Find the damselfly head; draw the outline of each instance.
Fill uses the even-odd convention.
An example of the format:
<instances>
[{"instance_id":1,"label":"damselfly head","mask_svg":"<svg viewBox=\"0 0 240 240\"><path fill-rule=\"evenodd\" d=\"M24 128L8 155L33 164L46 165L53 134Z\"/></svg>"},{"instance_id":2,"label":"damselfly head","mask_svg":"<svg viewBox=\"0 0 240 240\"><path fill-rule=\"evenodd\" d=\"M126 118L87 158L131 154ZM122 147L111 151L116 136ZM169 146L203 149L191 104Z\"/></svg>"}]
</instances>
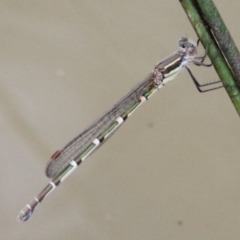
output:
<instances>
[{"instance_id":1,"label":"damselfly head","mask_svg":"<svg viewBox=\"0 0 240 240\"><path fill-rule=\"evenodd\" d=\"M191 42L186 38L185 37L181 37L178 41L178 45L179 49L180 52L185 54L187 58L193 58L197 55L197 51L196 44Z\"/></svg>"}]
</instances>

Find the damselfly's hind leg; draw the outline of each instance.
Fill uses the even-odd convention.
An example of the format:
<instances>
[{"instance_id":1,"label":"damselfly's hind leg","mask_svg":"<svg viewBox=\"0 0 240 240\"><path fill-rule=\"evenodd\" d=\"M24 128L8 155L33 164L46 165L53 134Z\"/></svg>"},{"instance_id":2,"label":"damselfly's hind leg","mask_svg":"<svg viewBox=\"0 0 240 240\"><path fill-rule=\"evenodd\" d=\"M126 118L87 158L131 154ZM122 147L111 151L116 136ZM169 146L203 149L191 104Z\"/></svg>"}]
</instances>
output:
<instances>
[{"instance_id":1,"label":"damselfly's hind leg","mask_svg":"<svg viewBox=\"0 0 240 240\"><path fill-rule=\"evenodd\" d=\"M201 93L202 93L218 89L222 88L223 86L221 82L222 81L217 81L205 84L201 84L197 81L192 72L186 65L185 67L187 70L198 91ZM208 46L212 43L210 43L206 45L206 48L203 56L197 56L192 60L191 61L194 65L199 66L211 67L212 65L212 63L204 63L205 60L207 56L208 50ZM200 39L198 39L197 42L197 46L199 45L200 41ZM209 86L213 86L207 89L201 89L206 87ZM221 84L220 86L215 84Z\"/></svg>"},{"instance_id":2,"label":"damselfly's hind leg","mask_svg":"<svg viewBox=\"0 0 240 240\"><path fill-rule=\"evenodd\" d=\"M210 83L204 84L200 84L196 79L190 69L186 66L185 67L187 70L197 89L200 93L202 93L214 90L219 89L223 87L223 85L215 87L213 87L217 85L216 84L222 83L220 82L222 81L217 81ZM200 89L205 87L207 86L214 86L211 88L205 89Z\"/></svg>"}]
</instances>

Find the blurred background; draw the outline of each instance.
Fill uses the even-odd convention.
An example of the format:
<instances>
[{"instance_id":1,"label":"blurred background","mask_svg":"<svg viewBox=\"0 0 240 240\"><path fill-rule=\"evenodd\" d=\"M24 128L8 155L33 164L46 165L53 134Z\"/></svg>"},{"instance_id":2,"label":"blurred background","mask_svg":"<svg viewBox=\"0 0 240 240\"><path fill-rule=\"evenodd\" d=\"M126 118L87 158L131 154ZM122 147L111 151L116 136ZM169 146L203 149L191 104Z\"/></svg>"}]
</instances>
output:
<instances>
[{"instance_id":1,"label":"blurred background","mask_svg":"<svg viewBox=\"0 0 240 240\"><path fill-rule=\"evenodd\" d=\"M17 1L1 0L0 7L0 130L1 163L0 174L0 208L1 239L42 239L140 239L196 239L238 239L240 232L240 166L239 151L240 137L239 118L224 89L203 94L198 93L186 71L182 71L177 77L140 108L109 141L82 164L59 188L46 198L28 221L20 224L15 219L21 208L43 189L49 180L44 175L45 166L50 156L64 145L108 109L150 72L155 64L176 51L179 37L186 36L196 41L197 37L178 1L137 1L133 0L125 1L94 0L82 1L67 0L55 1ZM239 26L239 0L233 0L226 6L226 0L217 0L216 4L237 45L240 41ZM198 81L205 83L217 80L215 70L190 66Z\"/></svg>"}]
</instances>

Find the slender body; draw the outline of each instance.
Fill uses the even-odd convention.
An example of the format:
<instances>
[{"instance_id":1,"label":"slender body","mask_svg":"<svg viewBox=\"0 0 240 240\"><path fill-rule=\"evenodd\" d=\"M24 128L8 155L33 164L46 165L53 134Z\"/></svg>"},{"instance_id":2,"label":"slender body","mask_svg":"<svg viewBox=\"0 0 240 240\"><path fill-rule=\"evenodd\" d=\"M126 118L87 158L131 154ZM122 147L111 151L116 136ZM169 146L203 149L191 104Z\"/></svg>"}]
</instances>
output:
<instances>
[{"instance_id":1,"label":"slender body","mask_svg":"<svg viewBox=\"0 0 240 240\"><path fill-rule=\"evenodd\" d=\"M32 214L35 209L44 198L49 194L68 176L91 154L98 148L112 135L135 110L167 82L175 77L180 70L185 67L190 71L187 67L187 62L192 62L196 65L201 66L209 66L203 63L206 55L201 57L197 57L197 51L196 44L190 42L185 38L180 38L178 42L178 51L174 54L166 59L158 63L150 74L132 90L126 95L107 112L104 115L94 122L81 133L60 150L56 151L52 156L46 167L46 176L52 179L46 187L30 202L20 211L18 219L25 222ZM198 85L195 78L193 80L198 89Z\"/></svg>"}]
</instances>

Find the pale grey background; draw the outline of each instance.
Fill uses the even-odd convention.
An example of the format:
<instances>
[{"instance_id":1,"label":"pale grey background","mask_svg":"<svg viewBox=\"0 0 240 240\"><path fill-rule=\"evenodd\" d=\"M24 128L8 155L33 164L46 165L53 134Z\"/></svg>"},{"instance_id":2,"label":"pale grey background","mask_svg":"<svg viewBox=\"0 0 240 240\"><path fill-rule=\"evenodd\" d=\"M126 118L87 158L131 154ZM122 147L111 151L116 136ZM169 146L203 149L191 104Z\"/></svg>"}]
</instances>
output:
<instances>
[{"instance_id":1,"label":"pale grey background","mask_svg":"<svg viewBox=\"0 0 240 240\"><path fill-rule=\"evenodd\" d=\"M178 38L182 36L197 38L181 6L178 1L159 1L155 0L143 1L99 1L95 0L81 1L16 1L2 0L0 4L0 98L1 164L0 239L32 239L36 240L55 239L165 239L196 239L239 239L240 231L240 166L239 151L240 137L239 118L224 90L199 95L185 70L175 80L162 89L132 116L122 128L100 149L92 156L50 196L46 198L29 221L25 223L18 223L15 219L20 209L46 186L48 180L44 175L44 167L51 154L64 145L111 106L130 89L150 72L155 63L176 51ZM233 0L226 6L226 1L218 0L217 5L237 44L240 42L239 27L239 0ZM207 82L218 79L213 70L191 66L192 70L198 79Z\"/></svg>"}]
</instances>

